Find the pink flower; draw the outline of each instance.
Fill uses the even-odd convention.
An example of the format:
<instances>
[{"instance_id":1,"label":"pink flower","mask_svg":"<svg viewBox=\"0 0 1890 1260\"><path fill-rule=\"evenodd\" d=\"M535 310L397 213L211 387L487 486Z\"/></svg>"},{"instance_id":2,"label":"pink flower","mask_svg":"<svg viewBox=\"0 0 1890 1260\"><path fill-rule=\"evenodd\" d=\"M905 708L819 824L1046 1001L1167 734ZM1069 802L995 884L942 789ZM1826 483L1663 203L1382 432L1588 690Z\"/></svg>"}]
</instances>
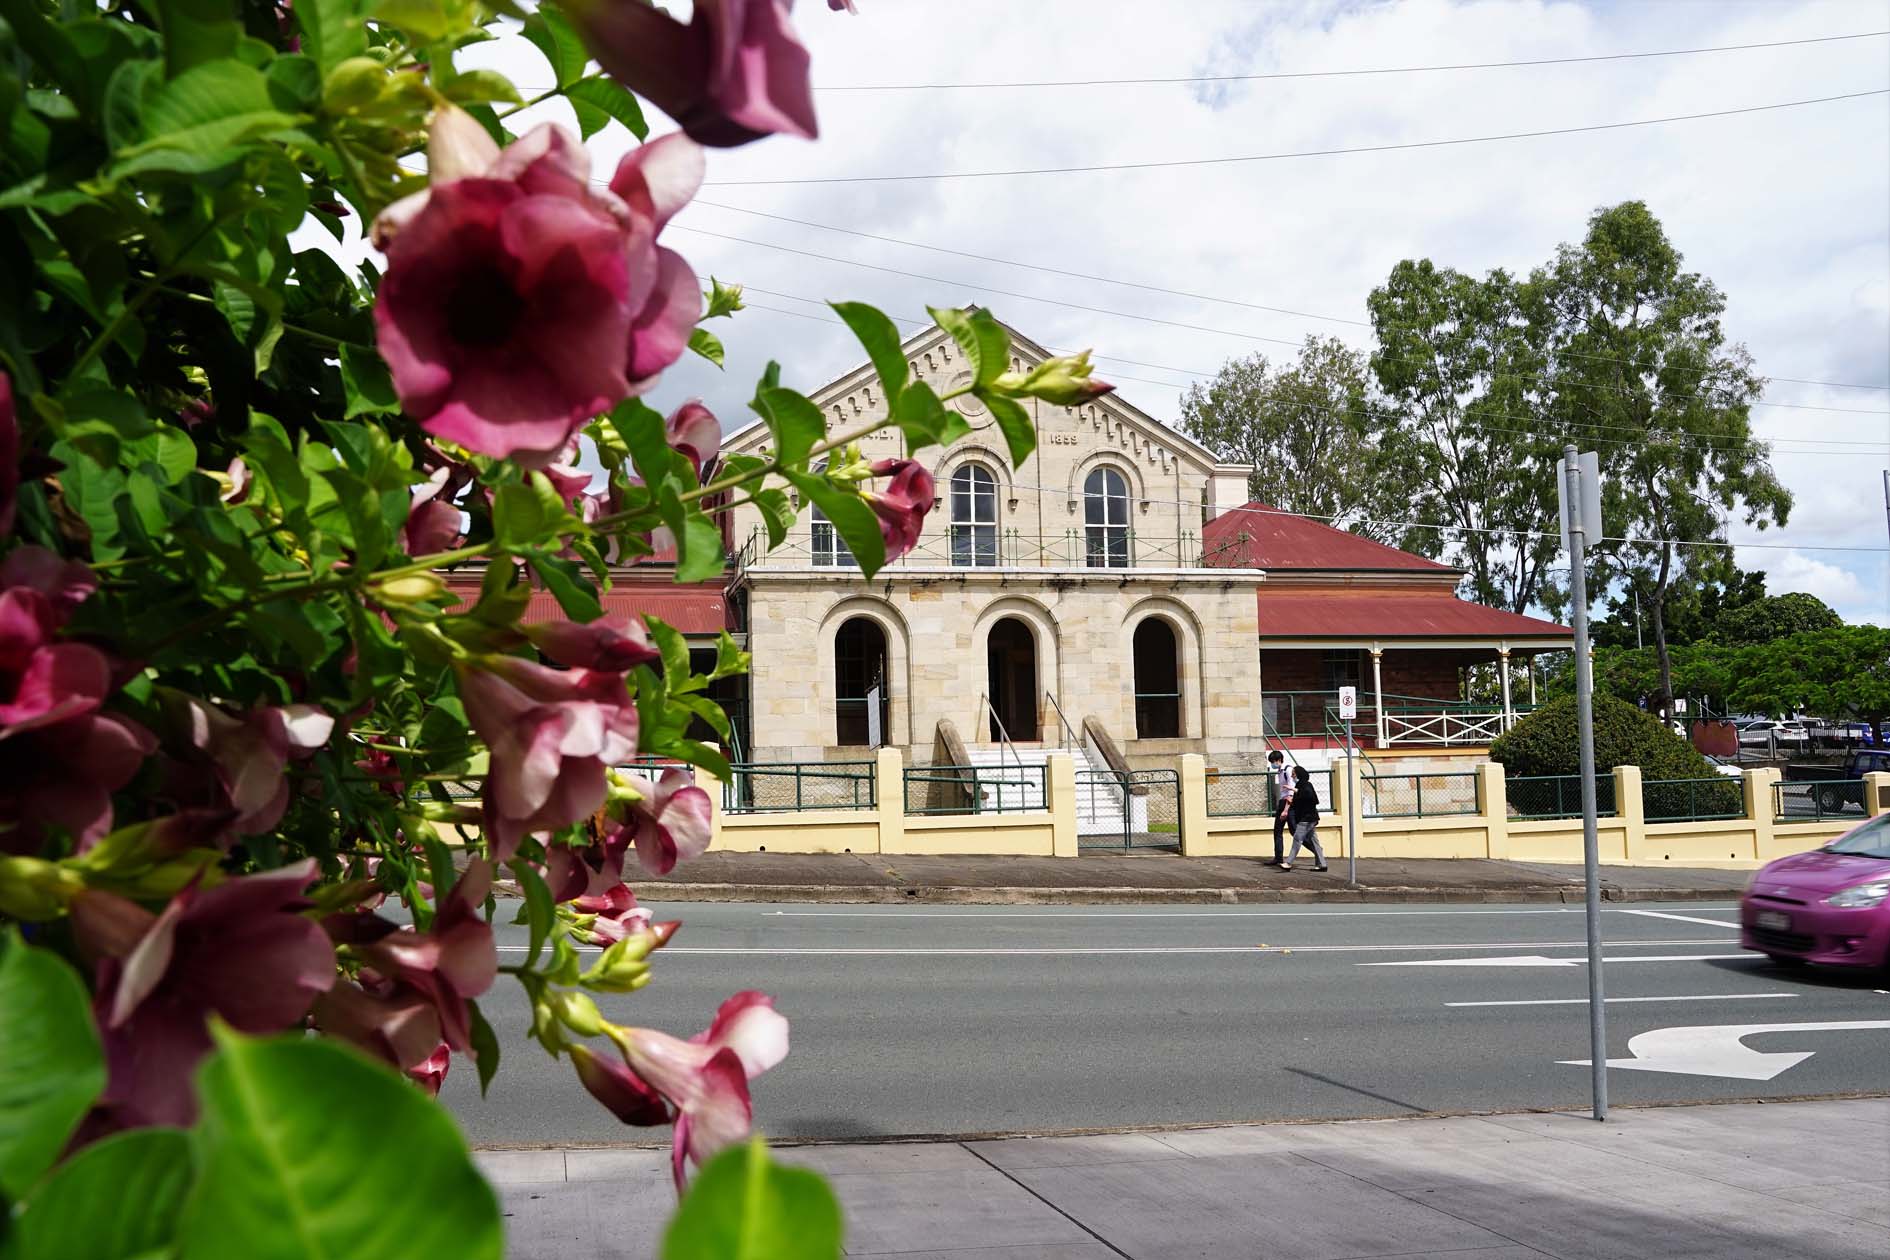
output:
<instances>
[{"instance_id":1,"label":"pink flower","mask_svg":"<svg viewBox=\"0 0 1890 1260\"><path fill-rule=\"evenodd\" d=\"M82 851L111 828L111 793L129 782L156 744L148 732L132 721L101 710L115 686L110 660L95 647L54 638L71 613L96 587L86 566L64 561L41 547L18 548L0 564L0 851L34 853L43 848L49 828L67 832Z\"/></svg>"},{"instance_id":2,"label":"pink flower","mask_svg":"<svg viewBox=\"0 0 1890 1260\"><path fill-rule=\"evenodd\" d=\"M632 317L627 370L633 395L643 393L661 371L682 356L701 310L702 296L693 270L682 256L655 243L669 219L695 195L704 176L704 151L684 135L672 134L633 148L621 160L610 182L610 190L628 210L632 224Z\"/></svg>"},{"instance_id":3,"label":"pink flower","mask_svg":"<svg viewBox=\"0 0 1890 1260\"><path fill-rule=\"evenodd\" d=\"M637 293L658 270L650 243L634 258L631 217L618 198L590 186L588 156L569 134L547 123L494 156L481 147L456 111L441 111L430 146L434 181L426 193L388 207L374 231L389 260L374 309L378 341L404 408L429 432L478 452L536 465L548 463L581 424L630 394L626 357Z\"/></svg>"},{"instance_id":4,"label":"pink flower","mask_svg":"<svg viewBox=\"0 0 1890 1260\"><path fill-rule=\"evenodd\" d=\"M886 552L886 562L890 563L911 551L920 537L925 515L935 502L934 479L929 471L917 461L908 459L887 459L871 464L871 471L877 476L891 475L892 481L883 491L862 493L864 498L878 517Z\"/></svg>"},{"instance_id":5,"label":"pink flower","mask_svg":"<svg viewBox=\"0 0 1890 1260\"><path fill-rule=\"evenodd\" d=\"M652 912L638 904L630 889L620 882L600 894L588 893L571 900L571 907L578 916L577 929L591 944L608 945L645 933L649 934L648 950L664 947L681 927L680 921L652 922Z\"/></svg>"},{"instance_id":6,"label":"pink flower","mask_svg":"<svg viewBox=\"0 0 1890 1260\"><path fill-rule=\"evenodd\" d=\"M405 1074L412 1079L430 1096L437 1096L450 1068L450 1047L442 1042L435 1049L431 1055L420 1063L407 1069Z\"/></svg>"},{"instance_id":7,"label":"pink flower","mask_svg":"<svg viewBox=\"0 0 1890 1260\"><path fill-rule=\"evenodd\" d=\"M640 775L626 776L642 797L629 803L627 822L641 865L653 875L662 876L670 872L680 859L694 859L707 849L712 839L712 802L707 792L695 785L692 774L684 768L669 768L654 783Z\"/></svg>"},{"instance_id":8,"label":"pink flower","mask_svg":"<svg viewBox=\"0 0 1890 1260\"><path fill-rule=\"evenodd\" d=\"M668 1101L674 1110L673 1173L679 1188L683 1182L686 1157L699 1165L722 1149L745 1138L751 1127L752 1111L747 1082L782 1061L788 1052L788 1021L773 1010L772 998L753 990L741 992L722 1003L709 1029L687 1041L653 1030L627 1027L610 1031L632 1073Z\"/></svg>"},{"instance_id":9,"label":"pink flower","mask_svg":"<svg viewBox=\"0 0 1890 1260\"><path fill-rule=\"evenodd\" d=\"M461 530L461 511L452 501L454 469L442 466L413 491L409 514L403 529L403 544L409 556L422 556L450 550L457 544Z\"/></svg>"},{"instance_id":10,"label":"pink flower","mask_svg":"<svg viewBox=\"0 0 1890 1260\"><path fill-rule=\"evenodd\" d=\"M581 0L565 7L603 70L674 118L695 141L715 147L734 147L776 132L813 139L817 132L809 75L810 58L789 25L787 0L698 0L686 28L654 7L632 0Z\"/></svg>"},{"instance_id":11,"label":"pink flower","mask_svg":"<svg viewBox=\"0 0 1890 1260\"><path fill-rule=\"evenodd\" d=\"M96 1010L108 1064L108 1083L101 1101L103 1128L191 1124L197 1111L190 1075L212 1046L205 1021L214 1014L244 1034L267 1034L300 1024L313 998L335 983L333 948L319 926L299 912L311 905L301 893L318 874L314 859L291 866L233 879L209 889L185 888L157 915L113 894L88 889L73 900L73 932L82 952L97 961Z\"/></svg>"},{"instance_id":12,"label":"pink flower","mask_svg":"<svg viewBox=\"0 0 1890 1260\"><path fill-rule=\"evenodd\" d=\"M583 669L624 672L636 666L661 661L660 653L654 648L642 623L628 614L609 615L584 624L559 621L524 627L525 635L539 651L560 665Z\"/></svg>"},{"instance_id":13,"label":"pink flower","mask_svg":"<svg viewBox=\"0 0 1890 1260\"><path fill-rule=\"evenodd\" d=\"M392 984L364 968L363 984L342 980L316 999L311 1011L316 1025L323 1033L348 1042L402 1070L414 1070L427 1063L438 1047L444 1046L438 1009L422 992L407 986ZM368 981L380 992L368 992Z\"/></svg>"},{"instance_id":14,"label":"pink flower","mask_svg":"<svg viewBox=\"0 0 1890 1260\"><path fill-rule=\"evenodd\" d=\"M668 1106L663 1097L641 1080L621 1062L599 1057L583 1044L570 1047L570 1054L580 1080L591 1094L625 1124L637 1126L653 1126L669 1123L671 1116Z\"/></svg>"},{"instance_id":15,"label":"pink flower","mask_svg":"<svg viewBox=\"0 0 1890 1260\"><path fill-rule=\"evenodd\" d=\"M666 434L670 446L689 458L699 484L703 481L705 467L711 466L719 453L722 435L719 420L699 401L693 400L682 405L666 421Z\"/></svg>"},{"instance_id":16,"label":"pink flower","mask_svg":"<svg viewBox=\"0 0 1890 1260\"><path fill-rule=\"evenodd\" d=\"M434 1038L465 1054L472 1052L469 1000L489 990L497 974L496 948L490 924L480 914L491 886L492 866L484 859L473 859L445 897L438 900L433 921L425 934L405 926L368 943L351 947L355 955L394 986L391 995L416 994L437 1013L438 1029ZM421 1040L424 1027L412 1035ZM411 1059L400 1066L414 1066Z\"/></svg>"},{"instance_id":17,"label":"pink flower","mask_svg":"<svg viewBox=\"0 0 1890 1260\"><path fill-rule=\"evenodd\" d=\"M468 720L489 748L489 770L484 791L486 825L492 856L501 862L510 858L524 834L567 827L594 813L606 797L608 768L626 760L635 753L638 728L637 710L621 673L587 669L557 670L513 657L489 656L476 666L456 666Z\"/></svg>"},{"instance_id":18,"label":"pink flower","mask_svg":"<svg viewBox=\"0 0 1890 1260\"><path fill-rule=\"evenodd\" d=\"M315 705L262 706L237 716L198 698L174 692L166 697L189 742L212 763L220 787L237 816L232 826L238 834L249 835L267 831L279 822L290 800L290 788L285 772L290 758L304 758L325 745L334 728L334 718Z\"/></svg>"},{"instance_id":19,"label":"pink flower","mask_svg":"<svg viewBox=\"0 0 1890 1260\"><path fill-rule=\"evenodd\" d=\"M628 829L613 825L605 828L601 836L583 847L548 843L544 875L555 902L564 902L579 898L599 897L622 885L622 868L630 837Z\"/></svg>"}]
</instances>

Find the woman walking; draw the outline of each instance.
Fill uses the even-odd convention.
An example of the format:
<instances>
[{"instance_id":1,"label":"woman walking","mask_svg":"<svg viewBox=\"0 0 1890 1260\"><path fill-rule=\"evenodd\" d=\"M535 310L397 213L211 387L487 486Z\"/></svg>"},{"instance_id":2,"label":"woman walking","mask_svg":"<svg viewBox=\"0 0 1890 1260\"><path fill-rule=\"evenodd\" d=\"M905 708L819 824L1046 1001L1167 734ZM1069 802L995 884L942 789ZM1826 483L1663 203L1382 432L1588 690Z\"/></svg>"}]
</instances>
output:
<instances>
[{"instance_id":1,"label":"woman walking","mask_svg":"<svg viewBox=\"0 0 1890 1260\"><path fill-rule=\"evenodd\" d=\"M1320 816L1318 810L1319 799L1304 766L1295 766L1293 772L1295 780L1289 807L1289 822L1292 828L1293 842L1290 853L1280 869L1290 872L1302 846L1310 847L1316 864L1313 870L1323 872L1328 868L1316 830Z\"/></svg>"}]
</instances>

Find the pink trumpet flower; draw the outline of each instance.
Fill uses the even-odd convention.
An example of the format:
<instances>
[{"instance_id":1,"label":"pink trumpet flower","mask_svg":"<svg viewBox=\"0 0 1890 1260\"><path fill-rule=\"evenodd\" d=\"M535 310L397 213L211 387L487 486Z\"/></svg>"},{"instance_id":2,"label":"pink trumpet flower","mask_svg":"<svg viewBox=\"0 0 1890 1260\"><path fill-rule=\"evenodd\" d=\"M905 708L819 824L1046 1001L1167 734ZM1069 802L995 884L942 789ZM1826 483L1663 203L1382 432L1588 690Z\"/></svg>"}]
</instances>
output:
<instances>
[{"instance_id":1,"label":"pink trumpet flower","mask_svg":"<svg viewBox=\"0 0 1890 1260\"><path fill-rule=\"evenodd\" d=\"M469 1000L487 991L497 976L497 956L492 930L480 913L491 887L492 867L486 859L473 859L446 895L438 899L433 921L425 934L406 927L354 948L354 953L378 974L419 995L438 1013L438 1039L463 1054L472 1052Z\"/></svg>"},{"instance_id":2,"label":"pink trumpet flower","mask_svg":"<svg viewBox=\"0 0 1890 1260\"><path fill-rule=\"evenodd\" d=\"M885 545L885 561L890 563L909 553L919 540L925 516L936 500L933 474L917 461L908 459L886 459L870 465L875 476L891 476L891 481L883 491L866 491L863 496L878 518Z\"/></svg>"},{"instance_id":3,"label":"pink trumpet flower","mask_svg":"<svg viewBox=\"0 0 1890 1260\"><path fill-rule=\"evenodd\" d=\"M694 859L707 849L712 839L712 802L707 792L694 784L693 776L687 769L673 768L665 770L654 783L639 774L626 776L642 798L628 803L628 825L642 867L655 876L667 875L680 860Z\"/></svg>"},{"instance_id":4,"label":"pink trumpet flower","mask_svg":"<svg viewBox=\"0 0 1890 1260\"><path fill-rule=\"evenodd\" d=\"M719 453L722 435L718 419L699 401L693 400L684 404L666 420L666 433L670 446L688 458L700 484L705 468L711 466Z\"/></svg>"}]
</instances>

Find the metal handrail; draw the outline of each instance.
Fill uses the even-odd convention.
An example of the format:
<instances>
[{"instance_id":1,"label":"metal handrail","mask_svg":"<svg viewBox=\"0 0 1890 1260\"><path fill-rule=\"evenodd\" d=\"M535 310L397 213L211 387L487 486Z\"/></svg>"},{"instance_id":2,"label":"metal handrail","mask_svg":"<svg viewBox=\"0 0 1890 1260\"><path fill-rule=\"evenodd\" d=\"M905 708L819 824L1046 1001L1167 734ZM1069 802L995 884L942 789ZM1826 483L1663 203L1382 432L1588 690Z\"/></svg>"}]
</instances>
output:
<instances>
[{"instance_id":1,"label":"metal handrail","mask_svg":"<svg viewBox=\"0 0 1890 1260\"><path fill-rule=\"evenodd\" d=\"M1066 749L1080 745L1081 741L1073 727L1069 724L1054 694L1046 689L1044 695L1056 713L1063 736L1059 744L1059 748Z\"/></svg>"},{"instance_id":2,"label":"metal handrail","mask_svg":"<svg viewBox=\"0 0 1890 1260\"><path fill-rule=\"evenodd\" d=\"M980 692L980 721L985 711L989 713L992 724L998 732L1001 750L1008 750L1014 763L1021 769L1025 766L1004 725L989 700L987 693Z\"/></svg>"}]
</instances>

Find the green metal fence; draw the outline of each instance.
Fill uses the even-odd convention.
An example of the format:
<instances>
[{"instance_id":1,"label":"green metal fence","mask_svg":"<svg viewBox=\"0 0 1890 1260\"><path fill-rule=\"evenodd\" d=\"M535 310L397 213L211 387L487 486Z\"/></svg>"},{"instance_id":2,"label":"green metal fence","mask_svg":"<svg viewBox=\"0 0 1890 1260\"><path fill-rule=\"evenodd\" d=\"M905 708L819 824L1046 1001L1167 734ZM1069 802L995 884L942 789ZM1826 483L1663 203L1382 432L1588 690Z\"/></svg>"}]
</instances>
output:
<instances>
[{"instance_id":1,"label":"green metal fence","mask_svg":"<svg viewBox=\"0 0 1890 1260\"><path fill-rule=\"evenodd\" d=\"M1564 819L1580 817L1582 812L1580 775L1558 775L1554 776L1519 776L1506 779L1506 793L1511 816L1523 819ZM1612 816L1617 814L1613 774L1604 772L1596 775L1597 812L1599 816Z\"/></svg>"},{"instance_id":2,"label":"green metal fence","mask_svg":"<svg viewBox=\"0 0 1890 1260\"><path fill-rule=\"evenodd\" d=\"M1866 815L1863 780L1782 781L1773 784L1774 816L1776 822L1807 822L1831 819L1863 819Z\"/></svg>"},{"instance_id":3,"label":"green metal fence","mask_svg":"<svg viewBox=\"0 0 1890 1260\"><path fill-rule=\"evenodd\" d=\"M1277 809L1278 795L1270 770L1211 770L1206 778L1207 814L1214 817L1270 816ZM1333 773L1329 768L1307 771L1323 810L1330 810L1333 799Z\"/></svg>"},{"instance_id":4,"label":"green metal fence","mask_svg":"<svg viewBox=\"0 0 1890 1260\"><path fill-rule=\"evenodd\" d=\"M1744 818L1743 781L1728 776L1716 775L1709 778L1646 780L1642 786L1644 817L1647 822L1703 821Z\"/></svg>"},{"instance_id":5,"label":"green metal fence","mask_svg":"<svg viewBox=\"0 0 1890 1260\"><path fill-rule=\"evenodd\" d=\"M1041 764L1002 767L935 765L906 768L903 773L904 812L909 815L954 814L998 814L1042 811L1047 807L1047 767Z\"/></svg>"},{"instance_id":6,"label":"green metal fence","mask_svg":"<svg viewBox=\"0 0 1890 1260\"><path fill-rule=\"evenodd\" d=\"M723 786L723 809L729 813L791 812L828 809L871 809L877 806L877 778L873 761L820 763L747 763L730 765L731 777Z\"/></svg>"},{"instance_id":7,"label":"green metal fence","mask_svg":"<svg viewBox=\"0 0 1890 1260\"><path fill-rule=\"evenodd\" d=\"M1367 817L1395 817L1414 818L1471 815L1479 811L1478 791L1475 773L1446 773L1442 774L1375 775L1362 777L1363 814Z\"/></svg>"}]
</instances>

